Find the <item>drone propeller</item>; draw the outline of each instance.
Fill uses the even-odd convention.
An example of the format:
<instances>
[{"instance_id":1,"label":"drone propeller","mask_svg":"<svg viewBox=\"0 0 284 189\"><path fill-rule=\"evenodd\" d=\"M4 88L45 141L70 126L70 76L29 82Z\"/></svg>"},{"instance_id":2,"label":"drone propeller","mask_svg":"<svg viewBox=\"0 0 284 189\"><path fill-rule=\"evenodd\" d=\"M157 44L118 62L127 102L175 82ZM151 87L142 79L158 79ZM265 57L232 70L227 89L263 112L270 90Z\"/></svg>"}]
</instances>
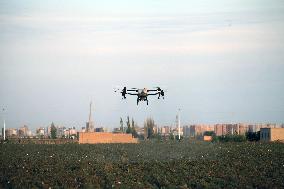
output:
<instances>
[{"instance_id":1,"label":"drone propeller","mask_svg":"<svg viewBox=\"0 0 284 189\"><path fill-rule=\"evenodd\" d=\"M159 94L158 98L159 100L162 95L163 99L165 99L165 92L168 92L167 88L163 86L164 87L156 87ZM166 89L165 90L165 88L166 88Z\"/></svg>"},{"instance_id":2,"label":"drone propeller","mask_svg":"<svg viewBox=\"0 0 284 189\"><path fill-rule=\"evenodd\" d=\"M167 92L167 88L166 90L165 87L153 87L156 88L157 91L160 92L162 91Z\"/></svg>"},{"instance_id":3,"label":"drone propeller","mask_svg":"<svg viewBox=\"0 0 284 189\"><path fill-rule=\"evenodd\" d=\"M168 92L168 89L165 87L155 87L157 88L157 92L158 91Z\"/></svg>"},{"instance_id":4,"label":"drone propeller","mask_svg":"<svg viewBox=\"0 0 284 189\"><path fill-rule=\"evenodd\" d=\"M123 87L121 86L115 86L114 88L114 92L122 91Z\"/></svg>"},{"instance_id":5,"label":"drone propeller","mask_svg":"<svg viewBox=\"0 0 284 189\"><path fill-rule=\"evenodd\" d=\"M127 88L125 87L116 87L115 89L114 87L114 92L120 92L121 94L123 99L126 99Z\"/></svg>"},{"instance_id":6,"label":"drone propeller","mask_svg":"<svg viewBox=\"0 0 284 189\"><path fill-rule=\"evenodd\" d=\"M155 87L157 90L159 94L158 98L159 100L162 95L163 98L164 100L165 92L167 92L167 90L165 90L160 87ZM163 88L164 88L164 87L163 86Z\"/></svg>"}]
</instances>

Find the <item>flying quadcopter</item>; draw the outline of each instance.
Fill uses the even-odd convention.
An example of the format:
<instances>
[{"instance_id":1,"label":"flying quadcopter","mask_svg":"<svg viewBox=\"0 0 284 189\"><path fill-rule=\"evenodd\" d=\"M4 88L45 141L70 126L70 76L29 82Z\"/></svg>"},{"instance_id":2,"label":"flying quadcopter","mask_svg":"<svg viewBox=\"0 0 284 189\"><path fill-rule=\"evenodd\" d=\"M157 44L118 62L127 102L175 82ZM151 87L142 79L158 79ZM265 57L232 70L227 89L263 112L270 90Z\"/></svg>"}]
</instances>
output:
<instances>
[{"instance_id":1,"label":"flying quadcopter","mask_svg":"<svg viewBox=\"0 0 284 189\"><path fill-rule=\"evenodd\" d=\"M115 89L115 92L120 92L122 96L122 99L126 99L126 95L136 95L137 97L137 106L139 103L139 101L146 101L148 106L148 96L158 95L158 99L160 99L162 97L164 100L164 94L165 96L164 90L163 90L159 87L155 87L155 89L149 89L145 88L141 89L135 88L128 89L125 87L122 88L124 89Z\"/></svg>"}]
</instances>

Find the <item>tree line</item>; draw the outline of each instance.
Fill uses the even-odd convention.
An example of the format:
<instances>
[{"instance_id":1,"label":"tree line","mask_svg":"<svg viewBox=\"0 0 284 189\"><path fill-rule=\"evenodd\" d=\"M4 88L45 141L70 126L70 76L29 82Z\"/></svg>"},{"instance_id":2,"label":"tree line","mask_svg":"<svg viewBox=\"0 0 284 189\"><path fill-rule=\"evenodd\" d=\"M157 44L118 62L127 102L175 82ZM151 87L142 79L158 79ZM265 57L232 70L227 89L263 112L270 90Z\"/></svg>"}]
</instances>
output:
<instances>
[{"instance_id":1,"label":"tree line","mask_svg":"<svg viewBox=\"0 0 284 189\"><path fill-rule=\"evenodd\" d=\"M136 122L135 122L133 118L132 118L130 122L130 118L128 115L126 121L126 126L124 126L124 122L121 116L120 119L120 132L125 133L133 134L132 135L133 137L143 139L149 139L154 137L155 136L154 132L155 124L155 120L154 122L153 118L147 118L144 123L144 134L140 134L140 135L137 133L136 128L138 128L138 126Z\"/></svg>"}]
</instances>

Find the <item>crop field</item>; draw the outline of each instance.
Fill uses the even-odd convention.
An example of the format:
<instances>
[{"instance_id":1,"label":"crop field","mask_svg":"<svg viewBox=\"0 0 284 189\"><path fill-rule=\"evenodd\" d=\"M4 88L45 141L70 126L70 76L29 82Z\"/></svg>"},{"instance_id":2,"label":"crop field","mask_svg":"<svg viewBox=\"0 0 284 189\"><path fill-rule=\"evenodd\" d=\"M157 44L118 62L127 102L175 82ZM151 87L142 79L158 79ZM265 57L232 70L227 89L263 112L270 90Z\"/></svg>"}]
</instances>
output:
<instances>
[{"instance_id":1,"label":"crop field","mask_svg":"<svg viewBox=\"0 0 284 189\"><path fill-rule=\"evenodd\" d=\"M68 144L57 145L15 144L0 144L0 188L119 188L284 188L284 144L278 143L260 143L248 142L230 143L180 142L175 142L142 142L138 144L104 144L90 145Z\"/></svg>"}]
</instances>

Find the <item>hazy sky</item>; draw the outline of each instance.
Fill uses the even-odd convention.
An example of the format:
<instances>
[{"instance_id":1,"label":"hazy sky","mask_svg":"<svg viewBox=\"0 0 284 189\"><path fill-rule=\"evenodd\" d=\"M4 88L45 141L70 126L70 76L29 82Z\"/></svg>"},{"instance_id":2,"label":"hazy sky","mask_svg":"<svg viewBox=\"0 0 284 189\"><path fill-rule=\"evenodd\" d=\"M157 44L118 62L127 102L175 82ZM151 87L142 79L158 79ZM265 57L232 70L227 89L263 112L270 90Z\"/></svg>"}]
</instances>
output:
<instances>
[{"instance_id":1,"label":"hazy sky","mask_svg":"<svg viewBox=\"0 0 284 189\"><path fill-rule=\"evenodd\" d=\"M152 116L158 124L173 124L179 107L181 110L182 124L203 123L238 122L256 123L263 122L284 123L284 1L280 0L165 0L107 0L101 1L95 0L83 1L57 0L41 1L37 0L15 1L0 0L0 106L6 107L7 127L16 128L26 124L33 129L40 126L47 126L53 121L60 125L82 127L88 119L89 101L93 101L95 106L93 115L96 126L117 127L119 123L119 118L133 117L141 126L146 117ZM148 106L143 102L137 107L135 97L131 96L124 102L118 94L112 92L116 85L131 87L144 87L165 86L168 90L165 100L158 100L154 97L150 97Z\"/></svg>"}]
</instances>

